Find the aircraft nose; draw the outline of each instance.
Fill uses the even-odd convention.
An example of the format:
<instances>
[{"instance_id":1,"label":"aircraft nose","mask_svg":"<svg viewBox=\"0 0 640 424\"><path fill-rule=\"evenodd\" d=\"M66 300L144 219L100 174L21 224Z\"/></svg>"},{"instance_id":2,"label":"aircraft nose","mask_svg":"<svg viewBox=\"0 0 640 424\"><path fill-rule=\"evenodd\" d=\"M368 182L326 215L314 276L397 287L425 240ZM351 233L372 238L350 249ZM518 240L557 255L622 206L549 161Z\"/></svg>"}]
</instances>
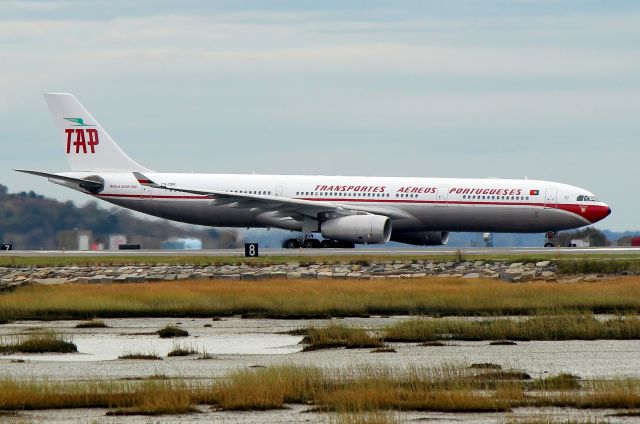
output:
<instances>
[{"instance_id":1,"label":"aircraft nose","mask_svg":"<svg viewBox=\"0 0 640 424\"><path fill-rule=\"evenodd\" d=\"M584 205L579 207L579 214L583 217L587 219L590 223L594 223L603 220L611 214L611 208L607 205Z\"/></svg>"},{"instance_id":2,"label":"aircraft nose","mask_svg":"<svg viewBox=\"0 0 640 424\"><path fill-rule=\"evenodd\" d=\"M607 205L602 206L590 206L588 209L586 214L588 219L593 223L603 220L611 214L611 208Z\"/></svg>"}]
</instances>

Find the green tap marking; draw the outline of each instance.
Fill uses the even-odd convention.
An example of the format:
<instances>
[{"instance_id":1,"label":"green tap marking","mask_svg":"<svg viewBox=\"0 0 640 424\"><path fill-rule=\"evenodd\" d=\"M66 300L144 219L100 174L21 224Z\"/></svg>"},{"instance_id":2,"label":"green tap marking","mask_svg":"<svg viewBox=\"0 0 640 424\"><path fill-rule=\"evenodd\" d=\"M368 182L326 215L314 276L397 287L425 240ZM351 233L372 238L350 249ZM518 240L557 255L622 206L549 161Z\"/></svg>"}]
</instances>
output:
<instances>
[{"instance_id":1,"label":"green tap marking","mask_svg":"<svg viewBox=\"0 0 640 424\"><path fill-rule=\"evenodd\" d=\"M84 123L84 122L83 118L64 118L64 119L74 123L76 124L72 126L85 126L83 127L90 126L94 126L96 125L88 124Z\"/></svg>"}]
</instances>

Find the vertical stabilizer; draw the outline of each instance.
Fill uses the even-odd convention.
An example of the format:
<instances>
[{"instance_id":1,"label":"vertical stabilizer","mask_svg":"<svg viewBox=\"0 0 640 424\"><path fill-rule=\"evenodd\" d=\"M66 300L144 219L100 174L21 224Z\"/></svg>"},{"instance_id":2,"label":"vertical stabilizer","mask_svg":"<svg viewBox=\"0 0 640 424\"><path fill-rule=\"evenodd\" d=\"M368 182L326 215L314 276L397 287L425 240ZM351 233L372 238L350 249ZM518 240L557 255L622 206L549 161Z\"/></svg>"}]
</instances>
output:
<instances>
[{"instance_id":1,"label":"vertical stabilizer","mask_svg":"<svg viewBox=\"0 0 640 424\"><path fill-rule=\"evenodd\" d=\"M115 142L88 111L83 107L73 95L66 93L46 93L45 98L60 137L62 138L62 148L67 156L71 171L135 171L146 172L151 171L130 158Z\"/></svg>"}]
</instances>

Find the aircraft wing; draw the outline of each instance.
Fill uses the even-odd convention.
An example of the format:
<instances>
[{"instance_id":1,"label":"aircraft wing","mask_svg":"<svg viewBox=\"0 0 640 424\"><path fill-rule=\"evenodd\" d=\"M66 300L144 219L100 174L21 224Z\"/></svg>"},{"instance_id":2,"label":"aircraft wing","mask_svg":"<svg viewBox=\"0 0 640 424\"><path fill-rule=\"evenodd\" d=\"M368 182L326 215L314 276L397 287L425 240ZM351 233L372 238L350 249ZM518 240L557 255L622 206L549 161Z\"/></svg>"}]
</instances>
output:
<instances>
[{"instance_id":1,"label":"aircraft wing","mask_svg":"<svg viewBox=\"0 0 640 424\"><path fill-rule=\"evenodd\" d=\"M140 184L155 188L199 195L210 196L212 205L219 206L226 205L227 207L249 209L256 211L273 211L283 218L299 216L307 216L316 219L321 215L327 215L325 219L336 216L349 215L360 213L371 213L386 216L397 219L410 218L408 214L395 208L356 206L333 201L313 201L301 199L294 199L275 196L240 193L219 190L181 187L168 187L157 184L144 175L138 172L133 172L134 176Z\"/></svg>"}]
</instances>

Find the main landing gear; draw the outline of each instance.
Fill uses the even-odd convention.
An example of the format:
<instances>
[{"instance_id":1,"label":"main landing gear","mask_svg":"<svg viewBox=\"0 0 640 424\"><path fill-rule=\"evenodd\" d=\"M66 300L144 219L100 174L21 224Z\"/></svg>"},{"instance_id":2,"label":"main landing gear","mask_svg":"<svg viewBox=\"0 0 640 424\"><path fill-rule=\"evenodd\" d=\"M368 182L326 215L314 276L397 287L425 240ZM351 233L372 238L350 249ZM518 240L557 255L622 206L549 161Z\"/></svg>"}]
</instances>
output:
<instances>
[{"instance_id":1,"label":"main landing gear","mask_svg":"<svg viewBox=\"0 0 640 424\"><path fill-rule=\"evenodd\" d=\"M555 243L554 243L556 235L556 232L554 231L548 231L545 235L545 240L544 247L555 247Z\"/></svg>"},{"instance_id":2,"label":"main landing gear","mask_svg":"<svg viewBox=\"0 0 640 424\"><path fill-rule=\"evenodd\" d=\"M301 248L354 248L356 244L352 243L339 241L335 240L327 239L320 240L316 239L311 235L310 235L284 240L283 245L284 248L292 249Z\"/></svg>"}]
</instances>

